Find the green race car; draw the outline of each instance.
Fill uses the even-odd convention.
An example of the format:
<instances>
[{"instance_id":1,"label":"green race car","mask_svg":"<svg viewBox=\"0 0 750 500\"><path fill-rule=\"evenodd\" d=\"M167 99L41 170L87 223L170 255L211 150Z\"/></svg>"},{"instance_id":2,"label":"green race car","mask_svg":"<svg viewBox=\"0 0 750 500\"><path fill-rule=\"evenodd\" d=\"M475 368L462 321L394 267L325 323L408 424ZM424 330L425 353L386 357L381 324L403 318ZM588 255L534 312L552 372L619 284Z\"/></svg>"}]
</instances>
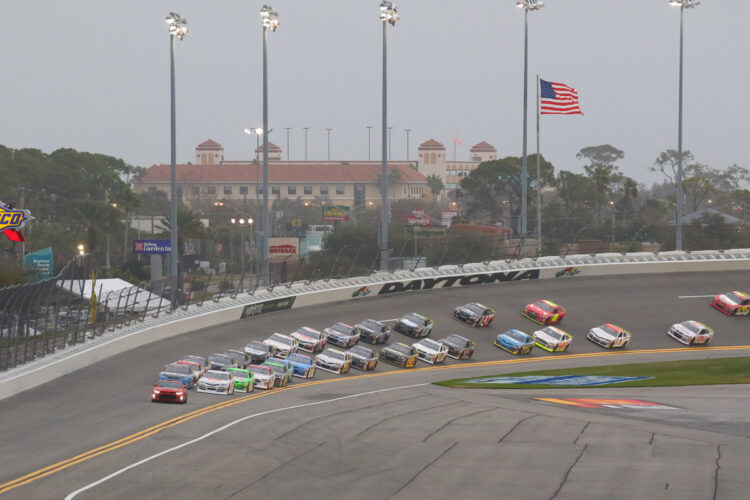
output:
<instances>
[{"instance_id":1,"label":"green race car","mask_svg":"<svg viewBox=\"0 0 750 500\"><path fill-rule=\"evenodd\" d=\"M284 387L290 384L294 372L292 363L288 359L272 358L268 358L261 366L269 366L277 375L275 387Z\"/></svg>"},{"instance_id":2,"label":"green race car","mask_svg":"<svg viewBox=\"0 0 750 500\"><path fill-rule=\"evenodd\" d=\"M228 367L225 371L230 374L230 375L234 381L234 387L235 391L242 391L248 393L254 391L254 376L252 372L246 369L234 368Z\"/></svg>"}]
</instances>

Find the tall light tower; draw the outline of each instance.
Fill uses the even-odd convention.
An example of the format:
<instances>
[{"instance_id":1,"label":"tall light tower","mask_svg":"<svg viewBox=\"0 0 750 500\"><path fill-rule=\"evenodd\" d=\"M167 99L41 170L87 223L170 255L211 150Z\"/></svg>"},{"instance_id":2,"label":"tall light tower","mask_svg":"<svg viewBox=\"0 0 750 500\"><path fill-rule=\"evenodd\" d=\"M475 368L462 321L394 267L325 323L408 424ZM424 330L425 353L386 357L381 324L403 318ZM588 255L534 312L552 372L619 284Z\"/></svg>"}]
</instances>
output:
<instances>
[{"instance_id":1,"label":"tall light tower","mask_svg":"<svg viewBox=\"0 0 750 500\"><path fill-rule=\"evenodd\" d=\"M330 135L332 128L328 128L324 129L327 131L327 160L330 161Z\"/></svg>"},{"instance_id":2,"label":"tall light tower","mask_svg":"<svg viewBox=\"0 0 750 500\"><path fill-rule=\"evenodd\" d=\"M176 110L175 87L175 47L177 38L181 40L188 34L187 21L178 14L172 12L165 19L169 27L170 43L170 83L171 105L171 151L170 200L171 204L170 227L170 270L169 275L171 282L171 302L174 307L177 296L178 280L178 263L179 257L178 238L177 203L176 170Z\"/></svg>"},{"instance_id":3,"label":"tall light tower","mask_svg":"<svg viewBox=\"0 0 750 500\"><path fill-rule=\"evenodd\" d=\"M527 206L528 176L527 153L527 118L528 96L528 12L542 9L544 5L543 0L517 0L516 6L524 10L524 86L523 109L523 143L522 172L521 181L522 187L521 214L521 222L520 235L523 240L527 234Z\"/></svg>"},{"instance_id":4,"label":"tall light tower","mask_svg":"<svg viewBox=\"0 0 750 500\"><path fill-rule=\"evenodd\" d=\"M304 152L304 158L306 162L308 159L308 135L309 127L303 127L304 131L304 145L305 143Z\"/></svg>"},{"instance_id":5,"label":"tall light tower","mask_svg":"<svg viewBox=\"0 0 750 500\"><path fill-rule=\"evenodd\" d=\"M263 284L270 284L270 270L269 247L270 229L268 173L268 133L263 133L263 175L262 240L262 278ZM263 130L268 132L268 92L267 57L267 37L268 31L276 31L279 26L279 20L278 13L269 6L263 5L260 11L262 22L263 46Z\"/></svg>"},{"instance_id":6,"label":"tall light tower","mask_svg":"<svg viewBox=\"0 0 750 500\"><path fill-rule=\"evenodd\" d=\"M388 250L388 216L389 212L388 201L388 188L387 157L388 139L387 134L388 130L387 119L387 23L395 27L396 22L400 20L396 6L389 1L383 0L380 5L380 17L383 27L382 74L383 78L382 83L382 116L381 139L382 144L381 153L381 220L380 243L380 266L381 270L387 270Z\"/></svg>"},{"instance_id":7,"label":"tall light tower","mask_svg":"<svg viewBox=\"0 0 750 500\"><path fill-rule=\"evenodd\" d=\"M682 178L683 174L682 133L683 103L683 26L684 10L690 8L696 7L700 4L700 0L670 0L670 5L680 7L680 36L679 59L679 100L678 123L678 167L676 177L677 191L676 224L676 231L675 235L676 239L675 246L675 250L682 250L682 231L683 193Z\"/></svg>"},{"instance_id":8,"label":"tall light tower","mask_svg":"<svg viewBox=\"0 0 750 500\"><path fill-rule=\"evenodd\" d=\"M290 157L290 139L289 141L291 127L285 127L286 133L286 143L287 157L287 161L289 161Z\"/></svg>"},{"instance_id":9,"label":"tall light tower","mask_svg":"<svg viewBox=\"0 0 750 500\"><path fill-rule=\"evenodd\" d=\"M371 159L371 134L373 126L366 126L366 127L368 130L368 161L372 160Z\"/></svg>"},{"instance_id":10,"label":"tall light tower","mask_svg":"<svg viewBox=\"0 0 750 500\"><path fill-rule=\"evenodd\" d=\"M410 138L410 133L413 129L405 129L406 137L406 157L407 163L409 160Z\"/></svg>"}]
</instances>

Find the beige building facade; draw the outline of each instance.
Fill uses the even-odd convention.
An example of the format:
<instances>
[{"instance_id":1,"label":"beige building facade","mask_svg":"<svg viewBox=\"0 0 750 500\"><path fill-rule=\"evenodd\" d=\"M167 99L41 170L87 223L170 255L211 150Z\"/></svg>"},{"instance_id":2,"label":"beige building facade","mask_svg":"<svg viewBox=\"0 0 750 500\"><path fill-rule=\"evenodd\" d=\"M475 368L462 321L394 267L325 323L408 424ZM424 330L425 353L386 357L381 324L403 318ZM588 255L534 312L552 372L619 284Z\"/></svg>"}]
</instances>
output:
<instances>
[{"instance_id":1,"label":"beige building facade","mask_svg":"<svg viewBox=\"0 0 750 500\"><path fill-rule=\"evenodd\" d=\"M497 150L491 145L483 141L473 146L470 151L470 161L454 161L448 159L445 146L432 138L420 145L418 149L418 169L425 177L436 175L442 179L446 190L454 190L458 185L463 177L468 176L480 163L497 159Z\"/></svg>"}]
</instances>

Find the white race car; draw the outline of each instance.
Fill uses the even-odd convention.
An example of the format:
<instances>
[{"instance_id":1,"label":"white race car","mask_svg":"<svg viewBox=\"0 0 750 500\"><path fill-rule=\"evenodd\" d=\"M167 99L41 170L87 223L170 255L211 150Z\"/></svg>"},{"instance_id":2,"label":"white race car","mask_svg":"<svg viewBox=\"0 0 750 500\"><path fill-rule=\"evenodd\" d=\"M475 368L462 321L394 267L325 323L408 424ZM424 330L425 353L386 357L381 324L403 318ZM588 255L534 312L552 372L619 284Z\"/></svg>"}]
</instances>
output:
<instances>
[{"instance_id":1,"label":"white race car","mask_svg":"<svg viewBox=\"0 0 750 500\"><path fill-rule=\"evenodd\" d=\"M234 381L228 372L215 370L209 370L198 380L197 387L197 392L220 394L230 395L234 393Z\"/></svg>"},{"instance_id":2,"label":"white race car","mask_svg":"<svg viewBox=\"0 0 750 500\"><path fill-rule=\"evenodd\" d=\"M335 349L327 348L320 354L315 357L315 364L323 370L339 374L347 373L350 369L352 361L349 353Z\"/></svg>"},{"instance_id":3,"label":"white race car","mask_svg":"<svg viewBox=\"0 0 750 500\"><path fill-rule=\"evenodd\" d=\"M548 326L540 330L535 331L532 335L536 344L541 348L550 352L561 351L566 351L572 341L572 336L559 328L554 326Z\"/></svg>"},{"instance_id":4,"label":"white race car","mask_svg":"<svg viewBox=\"0 0 750 500\"><path fill-rule=\"evenodd\" d=\"M427 338L425 338L411 345L417 350L418 358L420 360L430 364L437 364L444 363L448 353L448 347L437 341Z\"/></svg>"},{"instance_id":5,"label":"white race car","mask_svg":"<svg viewBox=\"0 0 750 500\"><path fill-rule=\"evenodd\" d=\"M285 358L292 353L297 352L299 343L296 339L289 336L278 333L275 333L268 338L262 341L267 346L275 348L276 350L275 356L281 358Z\"/></svg>"},{"instance_id":6,"label":"white race car","mask_svg":"<svg viewBox=\"0 0 750 500\"><path fill-rule=\"evenodd\" d=\"M605 324L592 328L586 337L593 342L603 347L608 348L625 347L629 342L631 338L631 333L617 325L611 324Z\"/></svg>"},{"instance_id":7,"label":"white race car","mask_svg":"<svg viewBox=\"0 0 750 500\"><path fill-rule=\"evenodd\" d=\"M247 369L253 373L254 379L254 386L261 389L270 390L275 386L276 375L270 367L265 365L249 365Z\"/></svg>"},{"instance_id":8,"label":"white race car","mask_svg":"<svg viewBox=\"0 0 750 500\"><path fill-rule=\"evenodd\" d=\"M324 347L326 343L325 335L321 332L310 327L303 326L291 334L291 337L296 338L299 344L299 349L304 351L313 353L316 352L320 352Z\"/></svg>"},{"instance_id":9,"label":"white race car","mask_svg":"<svg viewBox=\"0 0 750 500\"><path fill-rule=\"evenodd\" d=\"M676 340L686 345L699 344L708 344L712 339L714 335L714 331L705 324L693 320L689 320L681 323L673 324L668 331L667 334Z\"/></svg>"}]
</instances>

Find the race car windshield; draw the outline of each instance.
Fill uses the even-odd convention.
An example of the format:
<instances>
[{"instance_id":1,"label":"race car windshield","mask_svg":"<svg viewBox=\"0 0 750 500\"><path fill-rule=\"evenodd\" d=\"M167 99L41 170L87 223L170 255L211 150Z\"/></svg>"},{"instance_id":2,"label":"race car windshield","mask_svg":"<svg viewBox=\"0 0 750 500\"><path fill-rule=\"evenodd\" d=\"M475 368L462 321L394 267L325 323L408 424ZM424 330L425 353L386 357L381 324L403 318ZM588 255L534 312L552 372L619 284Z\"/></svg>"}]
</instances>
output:
<instances>
[{"instance_id":1,"label":"race car windshield","mask_svg":"<svg viewBox=\"0 0 750 500\"><path fill-rule=\"evenodd\" d=\"M205 365L206 361L204 358L201 358L197 356L187 356L183 358L184 361L188 361L197 363L202 366L203 365Z\"/></svg>"},{"instance_id":2,"label":"race car windshield","mask_svg":"<svg viewBox=\"0 0 750 500\"><path fill-rule=\"evenodd\" d=\"M733 292L731 292L724 295L731 301L737 304L741 304L745 303L748 299L741 297Z\"/></svg>"},{"instance_id":3,"label":"race car windshield","mask_svg":"<svg viewBox=\"0 0 750 500\"><path fill-rule=\"evenodd\" d=\"M304 327L302 327L295 332L315 339L319 339L321 335L321 333L315 330Z\"/></svg>"},{"instance_id":4,"label":"race car windshield","mask_svg":"<svg viewBox=\"0 0 750 500\"><path fill-rule=\"evenodd\" d=\"M178 382L162 380L158 384L159 387L171 388L182 389L183 385L182 383Z\"/></svg>"},{"instance_id":5,"label":"race car windshield","mask_svg":"<svg viewBox=\"0 0 750 500\"><path fill-rule=\"evenodd\" d=\"M351 335L352 333L352 328L346 325L345 325L338 323L331 327L331 330L347 335Z\"/></svg>"},{"instance_id":6,"label":"race car windshield","mask_svg":"<svg viewBox=\"0 0 750 500\"><path fill-rule=\"evenodd\" d=\"M381 324L372 320L366 320L360 325L368 329L375 331L381 331L384 329L384 325Z\"/></svg>"},{"instance_id":7,"label":"race car windshield","mask_svg":"<svg viewBox=\"0 0 750 500\"><path fill-rule=\"evenodd\" d=\"M397 344L392 344L391 347L393 350L403 354L409 355L413 354L411 348L405 345Z\"/></svg>"},{"instance_id":8,"label":"race car windshield","mask_svg":"<svg viewBox=\"0 0 750 500\"><path fill-rule=\"evenodd\" d=\"M331 350L326 350L324 353L326 356L337 360L345 361L347 356L343 353Z\"/></svg>"},{"instance_id":9,"label":"race car windshield","mask_svg":"<svg viewBox=\"0 0 750 500\"><path fill-rule=\"evenodd\" d=\"M479 315L485 314L484 313L484 308L480 307L478 304L474 303L469 303L464 306L464 308L469 310Z\"/></svg>"},{"instance_id":10,"label":"race car windshield","mask_svg":"<svg viewBox=\"0 0 750 500\"><path fill-rule=\"evenodd\" d=\"M430 339L425 339L419 342L422 346L438 351L442 347L439 343Z\"/></svg>"},{"instance_id":11,"label":"race car windshield","mask_svg":"<svg viewBox=\"0 0 750 500\"><path fill-rule=\"evenodd\" d=\"M192 373L189 367L185 365L173 364L169 365L165 368L166 373L167 372L174 373L183 374L187 375Z\"/></svg>"},{"instance_id":12,"label":"race car windshield","mask_svg":"<svg viewBox=\"0 0 750 500\"><path fill-rule=\"evenodd\" d=\"M230 373L232 378L235 380L244 380L248 378L248 375L240 372L231 371L233 372Z\"/></svg>"},{"instance_id":13,"label":"race car windshield","mask_svg":"<svg viewBox=\"0 0 750 500\"><path fill-rule=\"evenodd\" d=\"M403 318L414 323L418 325L422 325L425 324L425 319L416 314L412 313L408 314Z\"/></svg>"},{"instance_id":14,"label":"race car windshield","mask_svg":"<svg viewBox=\"0 0 750 500\"><path fill-rule=\"evenodd\" d=\"M692 332L698 334L700 334L703 330L703 328L690 322L685 322L681 324Z\"/></svg>"},{"instance_id":15,"label":"race car windshield","mask_svg":"<svg viewBox=\"0 0 750 500\"><path fill-rule=\"evenodd\" d=\"M225 372L211 371L206 374L207 377L222 380L227 381L231 378L230 377L229 373Z\"/></svg>"},{"instance_id":16,"label":"race car windshield","mask_svg":"<svg viewBox=\"0 0 750 500\"><path fill-rule=\"evenodd\" d=\"M304 364L310 364L310 360L306 357L302 355L296 354L290 354L287 359L290 361L298 362Z\"/></svg>"},{"instance_id":17,"label":"race car windshield","mask_svg":"<svg viewBox=\"0 0 750 500\"><path fill-rule=\"evenodd\" d=\"M270 375L271 373L271 369L267 367L253 366L252 366L248 368L252 373L257 374L266 375Z\"/></svg>"},{"instance_id":18,"label":"race car windshield","mask_svg":"<svg viewBox=\"0 0 750 500\"><path fill-rule=\"evenodd\" d=\"M541 301L540 301L533 304L537 307L547 312L553 312L554 308L555 307L551 306L545 302Z\"/></svg>"},{"instance_id":19,"label":"race car windshield","mask_svg":"<svg viewBox=\"0 0 750 500\"><path fill-rule=\"evenodd\" d=\"M350 351L351 354L356 355L367 357L372 357L372 351L364 347L360 346L354 346Z\"/></svg>"},{"instance_id":20,"label":"race car windshield","mask_svg":"<svg viewBox=\"0 0 750 500\"><path fill-rule=\"evenodd\" d=\"M551 337L557 340L561 340L565 337L562 334L555 330L551 329L545 329L542 331Z\"/></svg>"},{"instance_id":21,"label":"race car windshield","mask_svg":"<svg viewBox=\"0 0 750 500\"><path fill-rule=\"evenodd\" d=\"M267 352L269 347L265 345L260 342L254 341L251 342L246 345L246 348L263 352Z\"/></svg>"},{"instance_id":22,"label":"race car windshield","mask_svg":"<svg viewBox=\"0 0 750 500\"><path fill-rule=\"evenodd\" d=\"M606 333L607 333L613 336L617 336L620 332L616 330L607 325L601 325L599 328Z\"/></svg>"},{"instance_id":23,"label":"race car windshield","mask_svg":"<svg viewBox=\"0 0 750 500\"><path fill-rule=\"evenodd\" d=\"M526 341L526 337L522 334L520 332L514 331L510 331L505 333L505 335L510 338L517 341L522 342L522 343Z\"/></svg>"},{"instance_id":24,"label":"race car windshield","mask_svg":"<svg viewBox=\"0 0 750 500\"><path fill-rule=\"evenodd\" d=\"M286 371L285 368L282 367L277 365L267 365L272 371L278 373L282 373L282 374Z\"/></svg>"},{"instance_id":25,"label":"race car windshield","mask_svg":"<svg viewBox=\"0 0 750 500\"><path fill-rule=\"evenodd\" d=\"M287 345L291 345L291 340L284 337L278 334L275 334L271 336L269 340L273 341Z\"/></svg>"},{"instance_id":26,"label":"race car windshield","mask_svg":"<svg viewBox=\"0 0 750 500\"><path fill-rule=\"evenodd\" d=\"M214 361L220 363L229 364L233 363L230 357L226 355L210 355L209 360L213 362Z\"/></svg>"},{"instance_id":27,"label":"race car windshield","mask_svg":"<svg viewBox=\"0 0 750 500\"><path fill-rule=\"evenodd\" d=\"M446 340L454 344L463 346L467 344L467 340L460 336L455 334L454 334L447 337Z\"/></svg>"}]
</instances>

